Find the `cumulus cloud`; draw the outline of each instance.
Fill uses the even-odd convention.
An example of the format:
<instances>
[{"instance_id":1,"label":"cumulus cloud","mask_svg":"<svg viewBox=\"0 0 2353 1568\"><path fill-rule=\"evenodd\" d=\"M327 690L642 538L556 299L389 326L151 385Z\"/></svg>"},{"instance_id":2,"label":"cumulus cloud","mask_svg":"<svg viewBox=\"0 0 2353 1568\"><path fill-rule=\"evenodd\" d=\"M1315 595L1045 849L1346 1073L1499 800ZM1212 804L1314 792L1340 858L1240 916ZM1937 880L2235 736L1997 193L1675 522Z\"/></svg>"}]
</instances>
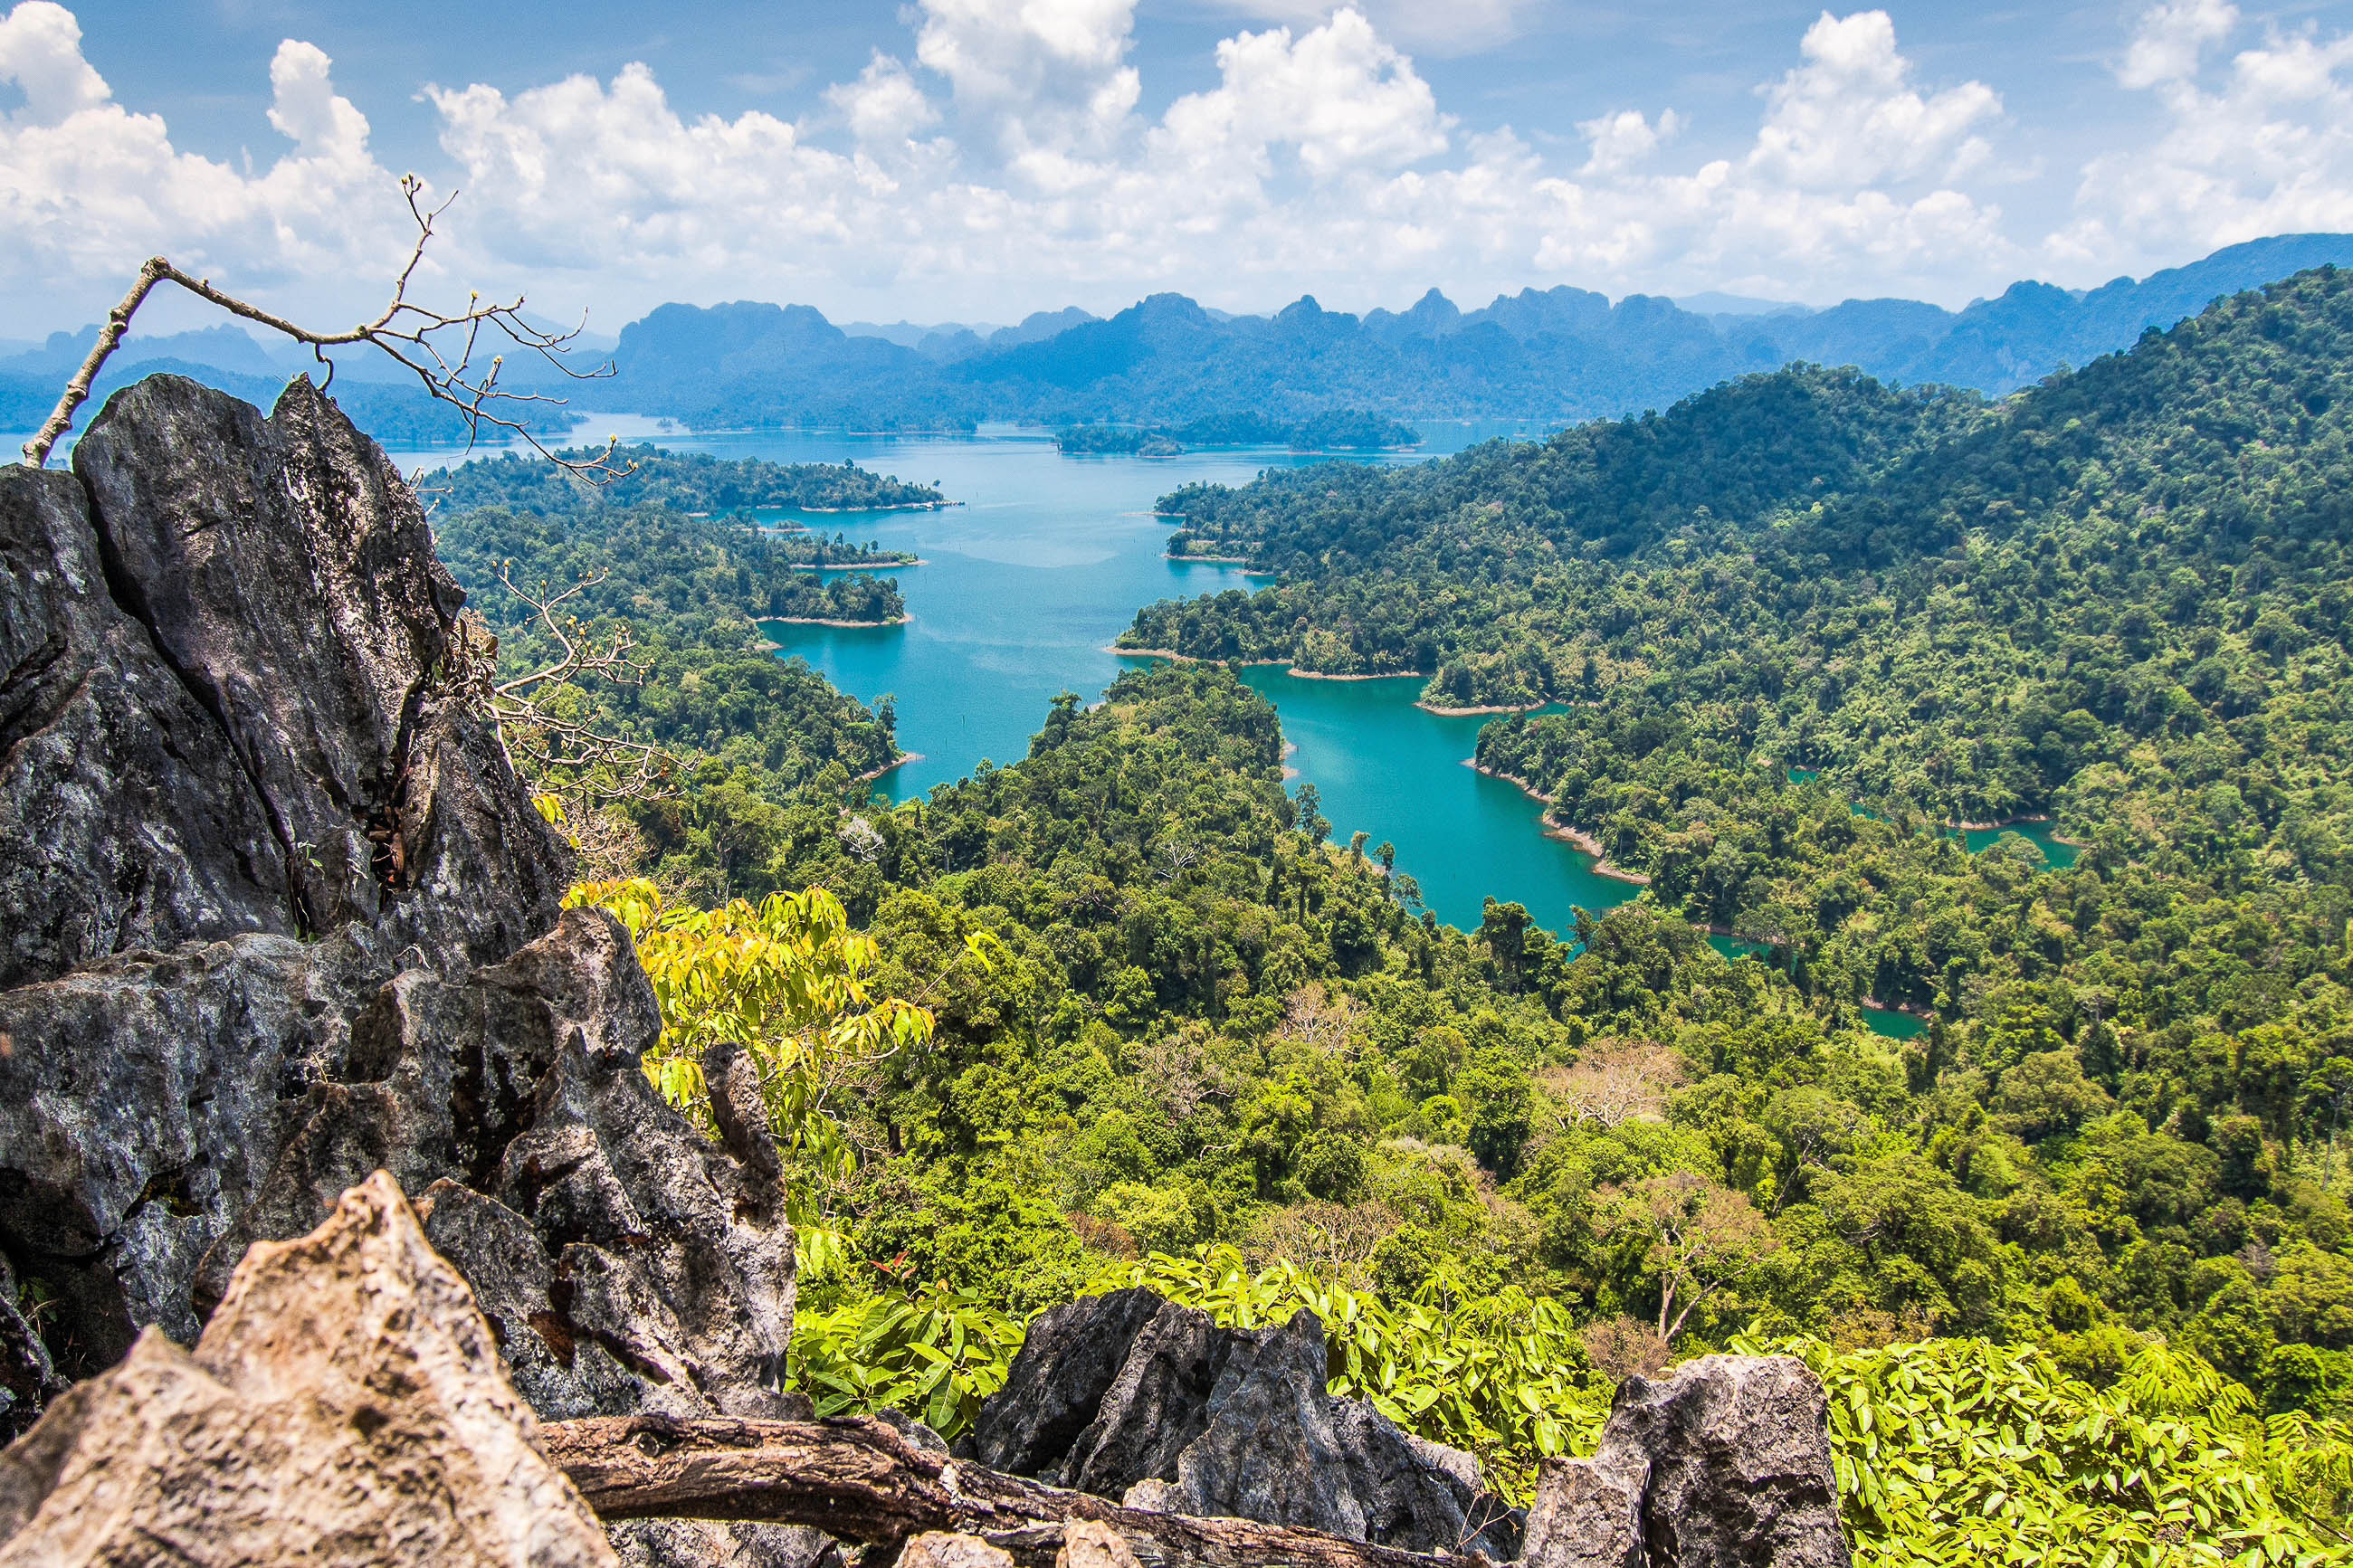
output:
<instances>
[{"instance_id":1,"label":"cumulus cloud","mask_svg":"<svg viewBox=\"0 0 2353 1568\"><path fill-rule=\"evenodd\" d=\"M59 292L86 310L92 297L120 290L143 258L161 250L187 267L243 285L340 270L381 238L398 208L390 179L368 152L368 123L356 107L333 90L327 57L310 45L288 40L271 63L271 124L296 146L259 175L176 149L161 117L126 110L82 54L80 26L72 13L48 0L25 0L0 19L0 79L21 93L21 106L0 119L0 226L11 237L0 253L0 286L18 293Z\"/></svg>"},{"instance_id":2,"label":"cumulus cloud","mask_svg":"<svg viewBox=\"0 0 2353 1568\"><path fill-rule=\"evenodd\" d=\"M860 148L877 148L894 153L914 139L918 132L938 122L939 113L902 62L877 50L866 69L854 82L834 85L827 90L826 99L841 114Z\"/></svg>"},{"instance_id":3,"label":"cumulus cloud","mask_svg":"<svg viewBox=\"0 0 2353 1568\"><path fill-rule=\"evenodd\" d=\"M917 61L951 82L958 108L987 121L1008 156L1018 162L1033 153L1056 157L1103 152L1116 137L1141 96L1141 77L1128 60L1134 0L923 0L923 23L915 45Z\"/></svg>"},{"instance_id":4,"label":"cumulus cloud","mask_svg":"<svg viewBox=\"0 0 2353 1568\"><path fill-rule=\"evenodd\" d=\"M2239 22L2239 12L2226 0L2178 0L2151 7L2140 19L2117 74L2123 86L2138 90L2194 76L2205 49L2228 37Z\"/></svg>"},{"instance_id":5,"label":"cumulus cloud","mask_svg":"<svg viewBox=\"0 0 2353 1568\"><path fill-rule=\"evenodd\" d=\"M2140 146L2098 157L2085 169L2077 197L2078 219L2052 237L2047 247L2055 259L2117 267L2159 261L2274 233L2353 229L2353 35L2267 29L2234 54L2221 48L2247 31L2234 7L2211 0L2172 0L2142 14L2116 74L2121 86L2152 93L2163 111L2163 130Z\"/></svg>"},{"instance_id":6,"label":"cumulus cloud","mask_svg":"<svg viewBox=\"0 0 2353 1568\"><path fill-rule=\"evenodd\" d=\"M1437 280L1461 298L1561 280L1618 292L1733 288L1819 300L1861 291L1966 298L2045 262L2180 248L2285 227L2353 227L2353 43L2311 30L2252 38L2228 0L2160 0L2119 44L2116 81L2156 100L2166 131L2087 172L2073 223L2036 249L2013 240L1993 193L2007 186L2003 101L1986 82L1926 79L1884 11L1819 15L1758 86L1753 130L1694 153L1683 106L1599 104L1565 156L1502 128L1472 132L1448 111L1375 0L1291 16L1311 0L1237 0L1278 25L1240 28L1216 47L1214 80L1147 114L1134 58L1134 0L918 0L901 54L876 49L862 72L821 91L800 121L761 110L682 115L644 64L508 91L480 83L427 87L450 183L466 189L438 263L490 292L528 285L539 304L622 320L666 299L803 299L839 313L996 318L1077 300L1101 310L1163 287L1252 309L1307 289L1353 306L1396 300ZM271 62L271 126L291 144L267 170L239 172L174 148L161 119L124 109L83 57L74 16L49 0L24 0L0 22L0 77L18 88L23 106L0 119L0 210L17 242L0 260L0 283L24 294L127 268L159 247L234 275L373 282L402 244L363 113L333 88L330 61L312 45L289 39Z\"/></svg>"},{"instance_id":7,"label":"cumulus cloud","mask_svg":"<svg viewBox=\"0 0 2353 1568\"><path fill-rule=\"evenodd\" d=\"M1384 36L1410 49L1436 56L1461 56L1493 47L1518 36L1529 13L1535 11L1539 0L1453 0L1445 5L1429 4L1427 0L1366 0L1358 7ZM1223 0L1218 9L1253 20L1303 28L1318 24L1330 14L1329 0Z\"/></svg>"},{"instance_id":8,"label":"cumulus cloud","mask_svg":"<svg viewBox=\"0 0 2353 1568\"><path fill-rule=\"evenodd\" d=\"M1432 92L1407 58L1381 39L1360 12L1344 7L1324 25L1295 37L1288 27L1240 35L1218 46L1221 82L1215 89L1184 97L1171 106L1153 140L1155 153L1188 165L1237 157L1255 172L1271 172L1270 151L1288 147L1309 175L1323 180L1354 170L1388 170L1444 153L1452 119L1440 113Z\"/></svg>"},{"instance_id":9,"label":"cumulus cloud","mask_svg":"<svg viewBox=\"0 0 2353 1568\"><path fill-rule=\"evenodd\" d=\"M1672 138L1681 123L1674 110L1663 110L1655 124L1641 110L1628 110L1580 122L1578 129L1586 135L1592 152L1578 174L1587 176L1621 174L1645 163L1661 143Z\"/></svg>"},{"instance_id":10,"label":"cumulus cloud","mask_svg":"<svg viewBox=\"0 0 2353 1568\"><path fill-rule=\"evenodd\" d=\"M1911 86L1912 65L1898 52L1893 21L1884 10L1838 18L1825 10L1800 40L1803 62L1770 89L1770 111L1746 163L1751 174L1802 190L1846 189L1933 174L1950 181L1986 161L1990 147L1975 131L2000 114L2000 99L1989 86L1972 80L1926 98Z\"/></svg>"}]
</instances>

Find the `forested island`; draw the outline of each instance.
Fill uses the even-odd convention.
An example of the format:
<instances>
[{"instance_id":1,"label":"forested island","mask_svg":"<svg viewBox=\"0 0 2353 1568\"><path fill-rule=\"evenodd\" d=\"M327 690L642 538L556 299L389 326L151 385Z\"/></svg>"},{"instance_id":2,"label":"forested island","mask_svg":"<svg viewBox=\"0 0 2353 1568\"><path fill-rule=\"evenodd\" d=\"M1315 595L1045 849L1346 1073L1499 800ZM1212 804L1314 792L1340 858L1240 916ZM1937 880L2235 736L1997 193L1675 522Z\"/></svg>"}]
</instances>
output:
<instances>
[{"instance_id":1,"label":"forested island","mask_svg":"<svg viewBox=\"0 0 2353 1568\"><path fill-rule=\"evenodd\" d=\"M452 510L502 504L555 519L648 502L690 517L781 510L826 513L937 508L948 503L937 489L873 473L855 464L777 464L756 458L723 458L709 453L665 451L651 445L572 447L556 454L572 464L599 463L597 470L586 473L537 458L512 453L470 461L429 480L426 493Z\"/></svg>"},{"instance_id":2,"label":"forested island","mask_svg":"<svg viewBox=\"0 0 2353 1568\"><path fill-rule=\"evenodd\" d=\"M1410 447L1419 443L1419 434L1411 426L1378 415L1348 409L1293 421L1277 420L1258 413L1205 416L1174 426L1150 427L1098 424L1067 426L1055 433L1059 449L1067 454L1171 456L1195 446L1284 445L1293 451L1358 451Z\"/></svg>"}]
</instances>

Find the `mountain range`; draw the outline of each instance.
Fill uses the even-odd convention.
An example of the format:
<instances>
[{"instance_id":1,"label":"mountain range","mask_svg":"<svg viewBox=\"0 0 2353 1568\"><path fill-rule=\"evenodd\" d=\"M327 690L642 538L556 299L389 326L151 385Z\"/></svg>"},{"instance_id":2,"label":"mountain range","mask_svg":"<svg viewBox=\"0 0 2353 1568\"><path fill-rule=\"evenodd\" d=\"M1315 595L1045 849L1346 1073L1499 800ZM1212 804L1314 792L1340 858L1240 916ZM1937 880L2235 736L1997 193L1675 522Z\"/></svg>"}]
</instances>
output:
<instances>
[{"instance_id":1,"label":"mountain range","mask_svg":"<svg viewBox=\"0 0 2353 1568\"><path fill-rule=\"evenodd\" d=\"M583 338L591 354L609 349L613 376L562 387L574 409L660 416L695 426L966 429L980 422L1167 424L1252 411L1281 421L1351 409L1409 420L1495 417L1566 423L1661 408L1725 379L1795 362L1853 366L1897 384L1945 384L1999 396L2133 344L2147 330L2172 326L2217 298L2322 265L2353 265L2353 234L2278 236L2231 247L2186 266L2079 291L2029 280L1956 311L1916 300L1852 300L1820 310L1721 295L1620 298L1565 286L1519 291L1467 312L1434 288L1405 310L1328 311L1309 295L1269 315L1227 315L1176 293L1155 294L1105 320L1073 307L986 331L960 323L837 326L811 306L750 302L662 305L609 339ZM131 341L99 390L168 367L258 399L310 357L227 327ZM447 438L459 425L375 355L345 357L334 391L360 424L393 442ZM94 336L94 326L0 360L0 426L35 425ZM533 366L510 363L510 383L530 385Z\"/></svg>"}]
</instances>

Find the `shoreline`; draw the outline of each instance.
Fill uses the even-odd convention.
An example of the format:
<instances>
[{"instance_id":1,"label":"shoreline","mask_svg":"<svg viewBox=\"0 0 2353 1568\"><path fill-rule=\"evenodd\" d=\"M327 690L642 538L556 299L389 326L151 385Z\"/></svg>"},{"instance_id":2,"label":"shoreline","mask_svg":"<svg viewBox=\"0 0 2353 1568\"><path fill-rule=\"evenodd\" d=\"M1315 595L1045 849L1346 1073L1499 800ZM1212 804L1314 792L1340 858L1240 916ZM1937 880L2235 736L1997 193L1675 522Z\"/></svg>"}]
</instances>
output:
<instances>
[{"instance_id":1,"label":"shoreline","mask_svg":"<svg viewBox=\"0 0 2353 1568\"><path fill-rule=\"evenodd\" d=\"M1554 820L1548 809L1540 815L1545 837L1566 842L1593 858L1592 871L1595 875L1646 888L1651 881L1648 875L1613 866L1597 837L1584 830ZM1462 764L1487 777L1511 784L1525 795L1549 807L1557 804L1556 797L1543 794L1520 778L1485 767L1473 759L1465 759Z\"/></svg>"},{"instance_id":2,"label":"shoreline","mask_svg":"<svg viewBox=\"0 0 2353 1568\"><path fill-rule=\"evenodd\" d=\"M886 563L788 563L790 571L818 573L832 571L862 571L877 573L896 571L931 564L928 561L918 559Z\"/></svg>"},{"instance_id":3,"label":"shoreline","mask_svg":"<svg viewBox=\"0 0 2353 1568\"><path fill-rule=\"evenodd\" d=\"M901 754L892 761L876 768L854 776L850 782L854 784L873 782L902 766L923 759L923 753L905 752Z\"/></svg>"},{"instance_id":4,"label":"shoreline","mask_svg":"<svg viewBox=\"0 0 2353 1568\"><path fill-rule=\"evenodd\" d=\"M1222 664L1237 668L1283 668L1293 679L1343 681L1356 681L1406 679L1430 679L1431 676L1417 671L1404 671L1338 674L1303 670L1285 659L1229 660L1187 656L1169 649L1124 647L1113 645L1100 650L1118 657L1160 658L1180 663Z\"/></svg>"},{"instance_id":5,"label":"shoreline","mask_svg":"<svg viewBox=\"0 0 2353 1568\"><path fill-rule=\"evenodd\" d=\"M1547 705L1543 700L1522 705L1489 705L1457 707L1437 706L1418 700L1414 706L1437 716L1449 718L1515 714L1537 711Z\"/></svg>"},{"instance_id":6,"label":"shoreline","mask_svg":"<svg viewBox=\"0 0 2353 1568\"><path fill-rule=\"evenodd\" d=\"M2020 826L2050 824L2056 820L2052 814L2037 814L2015 817L1997 822L1947 820L1941 825L1948 830L1967 832L1996 832ZM2081 850L2093 847L2088 842L2071 839L2053 832L2048 836L2052 843Z\"/></svg>"},{"instance_id":7,"label":"shoreline","mask_svg":"<svg viewBox=\"0 0 2353 1568\"><path fill-rule=\"evenodd\" d=\"M1292 665L1285 671L1293 679L1318 679L1338 681L1363 681L1367 680L1413 679L1426 681L1433 677L1416 671L1405 671L1338 674L1302 670ZM1280 664L1284 661L1270 660L1265 664Z\"/></svg>"},{"instance_id":8,"label":"shoreline","mask_svg":"<svg viewBox=\"0 0 2353 1568\"><path fill-rule=\"evenodd\" d=\"M914 619L910 612L892 620L882 621L862 621L821 617L799 617L771 616L758 617L754 624L807 625L852 629L880 629L910 624Z\"/></svg>"},{"instance_id":9,"label":"shoreline","mask_svg":"<svg viewBox=\"0 0 2353 1568\"><path fill-rule=\"evenodd\" d=\"M1272 578L1281 575L1278 572L1252 567L1249 557L1212 556L1187 554L1167 554L1163 558L1172 563L1219 564L1243 568L1242 574L1261 576Z\"/></svg>"}]
</instances>

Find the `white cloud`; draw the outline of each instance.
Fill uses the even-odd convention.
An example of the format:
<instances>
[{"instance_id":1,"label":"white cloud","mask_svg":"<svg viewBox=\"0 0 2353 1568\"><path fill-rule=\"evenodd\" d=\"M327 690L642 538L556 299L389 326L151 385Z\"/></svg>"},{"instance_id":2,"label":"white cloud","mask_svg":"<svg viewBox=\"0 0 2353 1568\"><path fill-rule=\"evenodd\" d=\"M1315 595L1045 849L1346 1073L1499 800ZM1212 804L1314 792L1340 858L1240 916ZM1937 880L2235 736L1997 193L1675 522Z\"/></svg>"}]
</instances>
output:
<instances>
[{"instance_id":1,"label":"white cloud","mask_svg":"<svg viewBox=\"0 0 2353 1568\"><path fill-rule=\"evenodd\" d=\"M1586 135L1592 150L1588 161L1578 172L1583 176L1622 174L1646 162L1661 143L1672 138L1681 124L1674 110L1662 110L1655 126L1642 111L1628 110L1580 122L1578 129Z\"/></svg>"},{"instance_id":2,"label":"white cloud","mask_svg":"<svg viewBox=\"0 0 2353 1568\"><path fill-rule=\"evenodd\" d=\"M901 61L877 50L864 73L854 82L835 85L828 89L826 98L841 114L860 147L897 151L922 131L938 122L939 113Z\"/></svg>"},{"instance_id":3,"label":"white cloud","mask_svg":"<svg viewBox=\"0 0 2353 1568\"><path fill-rule=\"evenodd\" d=\"M1450 0L1450 4L1435 5L1427 0L1365 0L1357 6L1385 37L1406 47L1430 55L1460 57L1507 42L1520 33L1527 14L1537 8L1538 0ZM1330 0L1219 0L1217 8L1229 14L1299 28L1313 27L1331 14Z\"/></svg>"},{"instance_id":4,"label":"white cloud","mask_svg":"<svg viewBox=\"0 0 2353 1568\"><path fill-rule=\"evenodd\" d=\"M369 153L367 121L332 88L326 57L307 44L286 41L273 60L271 123L297 145L258 176L174 148L161 117L127 111L82 54L80 27L71 12L47 0L25 0L0 20L0 78L22 93L22 106L0 121L0 226L10 237L0 252L0 287L19 297L54 295L82 312L120 292L144 257L162 250L184 266L239 287L343 272L353 257L376 247L398 208L391 180Z\"/></svg>"},{"instance_id":5,"label":"white cloud","mask_svg":"<svg viewBox=\"0 0 2353 1568\"><path fill-rule=\"evenodd\" d=\"M1406 58L1383 41L1359 12L1344 7L1324 25L1294 38L1289 28L1240 34L1217 48L1222 80L1216 89L1182 98L1171 105L1153 142L1156 152L1188 165L1238 156L1256 171L1267 171L1271 147L1288 146L1308 175L1323 180L1350 171L1399 168L1446 151L1451 118L1439 113L1434 95Z\"/></svg>"},{"instance_id":6,"label":"white cloud","mask_svg":"<svg viewBox=\"0 0 2353 1568\"><path fill-rule=\"evenodd\" d=\"M1752 174L1800 189L1848 188L1930 174L1954 178L1983 162L1990 149L1973 131L2000 114L2000 100L1985 83L1969 81L1926 99L1910 86L1911 66L1897 50L1893 21L1883 10L1837 18L1826 11L1808 30L1799 45L1804 60L1770 90L1771 110L1746 163Z\"/></svg>"},{"instance_id":7,"label":"white cloud","mask_svg":"<svg viewBox=\"0 0 2353 1568\"><path fill-rule=\"evenodd\" d=\"M951 81L958 108L987 122L1009 159L1033 153L1063 155L1100 153L1116 138L1141 95L1140 76L1126 61L1135 0L923 0L923 23L915 47L918 62Z\"/></svg>"},{"instance_id":8,"label":"white cloud","mask_svg":"<svg viewBox=\"0 0 2353 1568\"><path fill-rule=\"evenodd\" d=\"M2036 255L2084 270L2098 258L2184 250L2285 227L2353 227L2353 42L2306 30L2222 52L2242 26L2225 0L2163 0L2118 50L2116 78L2151 95L2166 118L2162 133L2093 166L2069 228L2031 250L2012 238L1993 193L2015 184L1997 148L2009 136L2000 95L1985 82L1926 80L1884 11L1820 15L1760 84L1751 133L1689 153L1685 107L1599 105L1565 156L1502 129L1466 131L1380 18L1382 0L1232 34L1216 47L1216 80L1146 115L1134 58L1134 0L924 0L908 16L912 53L876 50L860 74L825 89L805 121L761 110L682 115L644 64L507 92L483 84L427 87L450 182L465 188L436 265L491 294L528 285L537 306L564 314L588 303L607 327L668 299L797 299L842 313L997 319L1074 300L1102 310L1164 287L1254 309L1305 290L1353 308L1409 297L1434 280L1469 304L1493 289L1566 281L1620 292L1732 288L1820 300L1863 291L1962 299L2020 276ZM162 119L124 109L84 58L73 15L47 0L25 0L0 23L0 73L24 100L0 121L0 289L54 315L58 289L85 320L96 289L160 247L227 277L332 291L363 308L404 244L392 180L369 150L367 119L336 90L323 53L289 39L272 60L270 124L292 144L266 170L241 172L175 148ZM1248 0L1258 15L1311 0Z\"/></svg>"},{"instance_id":9,"label":"white cloud","mask_svg":"<svg viewBox=\"0 0 2353 1568\"><path fill-rule=\"evenodd\" d=\"M2151 7L2141 18L2117 75L2122 85L2137 90L2194 76L2204 49L2228 37L2239 21L2238 8L2223 0L2177 0Z\"/></svg>"},{"instance_id":10,"label":"white cloud","mask_svg":"<svg viewBox=\"0 0 2353 1568\"><path fill-rule=\"evenodd\" d=\"M2078 219L2047 242L2050 254L2062 262L2095 263L2109 269L2144 262L2178 262L2184 255L2276 233L2353 229L2353 34L2266 31L2262 41L2212 64L2208 57L2242 29L2236 9L2207 0L2179 0L2144 13L2117 74L2124 87L2152 91L2164 113L2163 131L2144 145L2098 157L2086 167L2077 196Z\"/></svg>"}]
</instances>

